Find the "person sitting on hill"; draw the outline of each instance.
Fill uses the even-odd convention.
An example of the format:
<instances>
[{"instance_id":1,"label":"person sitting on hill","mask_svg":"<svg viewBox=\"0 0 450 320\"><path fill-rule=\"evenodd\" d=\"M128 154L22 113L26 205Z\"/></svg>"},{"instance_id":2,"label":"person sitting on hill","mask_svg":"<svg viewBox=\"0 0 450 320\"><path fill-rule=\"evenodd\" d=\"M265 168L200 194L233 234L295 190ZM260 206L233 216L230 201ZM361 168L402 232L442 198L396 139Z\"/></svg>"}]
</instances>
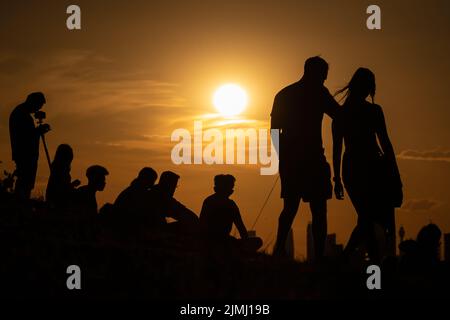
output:
<instances>
[{"instance_id":1,"label":"person sitting on hill","mask_svg":"<svg viewBox=\"0 0 450 320\"><path fill-rule=\"evenodd\" d=\"M200 223L202 231L205 236L207 241L213 244L229 244L233 243L247 251L257 251L262 245L262 240L259 238L249 238L247 230L244 224L237 204L229 198L234 191L235 180L234 176L221 174L214 177L214 189L215 193L211 195L204 200L200 216ZM241 237L240 241L229 235L234 223L237 228Z\"/></svg>"},{"instance_id":2,"label":"person sitting on hill","mask_svg":"<svg viewBox=\"0 0 450 320\"><path fill-rule=\"evenodd\" d=\"M428 224L421 229L418 234L416 240L406 240L400 243L399 247L401 254L400 267L404 270L418 270L422 271L431 269L439 265L440 240L442 233L439 227L434 224Z\"/></svg>"},{"instance_id":3,"label":"person sitting on hill","mask_svg":"<svg viewBox=\"0 0 450 320\"><path fill-rule=\"evenodd\" d=\"M68 144L62 144L57 147L54 159L51 165L50 175L46 190L46 200L50 208L64 209L69 205L75 191L75 189L80 183L79 179L72 181L70 173L72 160L73 160L73 150Z\"/></svg>"},{"instance_id":4,"label":"person sitting on hill","mask_svg":"<svg viewBox=\"0 0 450 320\"><path fill-rule=\"evenodd\" d=\"M150 190L154 185L158 175L154 169L147 167L140 170L138 175L125 190L122 191L114 202L114 221L122 225L125 223L130 226L139 226L144 222L149 212L151 206L150 195Z\"/></svg>"},{"instance_id":5,"label":"person sitting on hill","mask_svg":"<svg viewBox=\"0 0 450 320\"><path fill-rule=\"evenodd\" d=\"M171 218L177 221L175 223L171 223L169 229L189 233L193 232L196 230L198 223L198 218L196 214L174 198L174 194L177 187L180 176L173 172L169 171L164 171L161 175L158 184L153 187L150 192L151 210L148 215L148 221L147 226L151 227L162 228L167 227L167 223L166 218Z\"/></svg>"},{"instance_id":6,"label":"person sitting on hill","mask_svg":"<svg viewBox=\"0 0 450 320\"><path fill-rule=\"evenodd\" d=\"M97 216L98 212L98 207L97 203L96 196L97 191L103 191L105 187L106 183L106 177L109 173L105 167L98 165L94 165L87 168L86 175L88 179L88 184L77 189L74 201L75 201L74 206L81 210L80 214L87 219L93 219Z\"/></svg>"}]
</instances>

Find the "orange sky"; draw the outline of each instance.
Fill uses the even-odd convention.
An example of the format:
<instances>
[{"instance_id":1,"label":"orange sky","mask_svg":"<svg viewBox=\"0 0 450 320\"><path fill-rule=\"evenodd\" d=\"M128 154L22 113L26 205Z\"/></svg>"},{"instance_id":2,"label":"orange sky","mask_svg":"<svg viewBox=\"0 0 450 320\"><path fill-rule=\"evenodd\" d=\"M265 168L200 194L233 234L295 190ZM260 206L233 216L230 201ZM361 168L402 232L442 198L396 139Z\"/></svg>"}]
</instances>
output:
<instances>
[{"instance_id":1,"label":"orange sky","mask_svg":"<svg viewBox=\"0 0 450 320\"><path fill-rule=\"evenodd\" d=\"M84 170L93 163L105 165L110 171L107 188L98 198L100 203L113 200L143 166L152 166L160 172L169 168L181 174L182 178L176 197L198 213L204 197L212 192L212 179L215 174L225 172L235 174L237 181L234 198L240 207L247 227L251 226L276 176L259 176L259 166L226 165L176 166L170 162L170 152L175 143L170 142L171 131L178 128L192 129L194 120L204 120L203 115L215 112L210 100L214 89L224 82L238 82L248 91L250 103L242 118L249 120L248 127L267 128L274 95L283 87L299 79L305 58L319 54L330 63L330 71L326 85L332 93L344 85L359 65L371 68L377 77L377 102L383 107L392 141L397 152L405 189L405 207L398 211L397 222L404 225L407 237L414 237L420 227L431 220L450 233L449 202L450 178L448 85L450 78L449 45L450 5L448 1L376 1L382 11L382 31L368 31L365 25L367 1L239 1L76 1L82 11L82 31L68 31L65 26L67 1L14 1L3 7L0 19L0 155L2 169L12 169L8 130L8 113L32 91L44 91L48 102L45 107L52 129L47 138L52 155L58 143L70 143L75 149L72 176L85 181ZM329 203L329 232L336 232L338 242L346 242L355 221L355 214L348 200L341 202L332 199ZM274 236L281 203L278 184L256 228L267 243ZM309 209L302 205L294 225L298 257L304 255L306 222L310 219ZM42 151L37 192L43 193L48 173ZM327 155L331 161L329 123L327 118L324 122L324 139Z\"/></svg>"}]
</instances>

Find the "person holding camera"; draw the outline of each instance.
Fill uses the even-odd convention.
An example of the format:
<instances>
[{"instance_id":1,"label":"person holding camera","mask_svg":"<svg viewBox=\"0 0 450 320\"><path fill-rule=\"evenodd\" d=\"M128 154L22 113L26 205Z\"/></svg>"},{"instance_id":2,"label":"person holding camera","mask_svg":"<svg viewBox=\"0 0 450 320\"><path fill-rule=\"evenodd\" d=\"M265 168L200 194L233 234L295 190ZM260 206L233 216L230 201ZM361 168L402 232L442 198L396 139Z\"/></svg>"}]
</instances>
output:
<instances>
[{"instance_id":1,"label":"person holding camera","mask_svg":"<svg viewBox=\"0 0 450 320\"><path fill-rule=\"evenodd\" d=\"M22 200L28 200L34 187L35 183L39 154L39 145L40 137L50 130L50 125L41 123L37 127L31 114L35 114L35 118L41 120L45 117L45 113L40 110L46 102L44 94L40 92L35 92L28 95L26 101L17 106L12 112L9 119L9 126L12 155L12 159L15 163L16 167L15 174L17 178L15 185L14 192L17 197Z\"/></svg>"}]
</instances>

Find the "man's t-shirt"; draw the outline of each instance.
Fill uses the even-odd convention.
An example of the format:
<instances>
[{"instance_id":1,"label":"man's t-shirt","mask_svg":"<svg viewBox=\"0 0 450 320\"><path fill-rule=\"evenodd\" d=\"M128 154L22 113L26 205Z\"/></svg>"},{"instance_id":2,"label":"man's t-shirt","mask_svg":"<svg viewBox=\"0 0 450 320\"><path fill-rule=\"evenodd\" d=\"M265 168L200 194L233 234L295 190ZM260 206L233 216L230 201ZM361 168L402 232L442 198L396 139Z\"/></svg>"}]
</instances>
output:
<instances>
[{"instance_id":1,"label":"man's t-shirt","mask_svg":"<svg viewBox=\"0 0 450 320\"><path fill-rule=\"evenodd\" d=\"M200 223L204 232L206 232L208 236L216 238L226 238L231 232L233 223L240 217L240 212L238 207L234 201L228 198L225 198L216 194L213 194L204 200L200 216Z\"/></svg>"},{"instance_id":2,"label":"man's t-shirt","mask_svg":"<svg viewBox=\"0 0 450 320\"><path fill-rule=\"evenodd\" d=\"M75 198L75 206L81 210L80 214L80 218L88 219L92 219L96 217L98 210L96 198L95 193L90 187L86 185L76 189Z\"/></svg>"},{"instance_id":3,"label":"man's t-shirt","mask_svg":"<svg viewBox=\"0 0 450 320\"><path fill-rule=\"evenodd\" d=\"M339 106L331 95L326 87L322 86L312 85L301 80L284 88L276 95L271 114L271 129L281 129L280 144L280 161L284 160L284 155L288 155L293 152L307 156L319 153L323 153L322 140L322 126L323 114L325 113L334 118L338 111Z\"/></svg>"},{"instance_id":4,"label":"man's t-shirt","mask_svg":"<svg viewBox=\"0 0 450 320\"><path fill-rule=\"evenodd\" d=\"M333 118L337 115L340 107L331 95L326 87L305 82L303 79L283 89L276 95L271 115L271 129L281 129L279 152L279 169L281 180L281 198L300 196L306 201L331 198L330 170L325 158L322 140L322 123L324 112Z\"/></svg>"}]
</instances>

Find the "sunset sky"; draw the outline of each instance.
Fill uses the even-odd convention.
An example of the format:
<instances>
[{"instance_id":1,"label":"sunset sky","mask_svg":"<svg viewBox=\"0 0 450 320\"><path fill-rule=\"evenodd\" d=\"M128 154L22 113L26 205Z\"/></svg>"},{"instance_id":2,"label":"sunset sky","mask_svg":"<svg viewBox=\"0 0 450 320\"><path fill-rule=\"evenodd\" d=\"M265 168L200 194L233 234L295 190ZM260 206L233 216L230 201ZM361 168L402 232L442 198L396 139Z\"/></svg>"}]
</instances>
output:
<instances>
[{"instance_id":1,"label":"sunset sky","mask_svg":"<svg viewBox=\"0 0 450 320\"><path fill-rule=\"evenodd\" d=\"M277 176L261 176L257 165L173 165L170 156L175 142L170 141L171 132L179 127L193 131L194 120L203 121L204 127L225 128L268 128L274 95L282 88L300 78L306 57L320 55L329 62L330 68L326 85L332 93L344 86L358 66L366 66L375 73L377 84L376 102L383 107L391 139L397 155L404 185L404 207L397 211L397 227L404 225L407 238L415 237L420 227L431 221L439 225L444 233L450 232L450 153L449 130L450 108L449 100L450 66L450 1L289 1L243 0L175 1L30 1L18 0L3 3L0 13L0 168L13 171L9 142L8 118L11 111L32 91L43 91L47 98L47 121L53 129L47 136L51 156L59 143L69 143L75 151L71 177L87 182L84 173L89 164L102 164L110 170L105 191L97 195L99 203L113 202L118 193L127 186L142 166L151 166L159 172L173 170L182 176L175 197L199 214L204 197L212 193L213 175L229 172L237 177L234 199L240 207L245 224L250 228ZM226 118L216 114L211 97L220 84L235 82L247 91L249 103L245 111L232 124L222 125ZM345 244L356 222L356 215L347 197L345 201L329 200L329 233L337 233L338 242ZM279 182L256 227L256 231L271 248L282 203ZM309 208L302 204L293 227L298 257L305 256L306 223L311 219ZM70 31L66 28L66 8L71 4L80 5L82 15L82 30ZM382 30L366 29L366 9L372 3L381 7ZM42 148L35 194L44 194L49 172ZM327 157L331 164L330 120L325 118L323 130Z\"/></svg>"}]
</instances>

